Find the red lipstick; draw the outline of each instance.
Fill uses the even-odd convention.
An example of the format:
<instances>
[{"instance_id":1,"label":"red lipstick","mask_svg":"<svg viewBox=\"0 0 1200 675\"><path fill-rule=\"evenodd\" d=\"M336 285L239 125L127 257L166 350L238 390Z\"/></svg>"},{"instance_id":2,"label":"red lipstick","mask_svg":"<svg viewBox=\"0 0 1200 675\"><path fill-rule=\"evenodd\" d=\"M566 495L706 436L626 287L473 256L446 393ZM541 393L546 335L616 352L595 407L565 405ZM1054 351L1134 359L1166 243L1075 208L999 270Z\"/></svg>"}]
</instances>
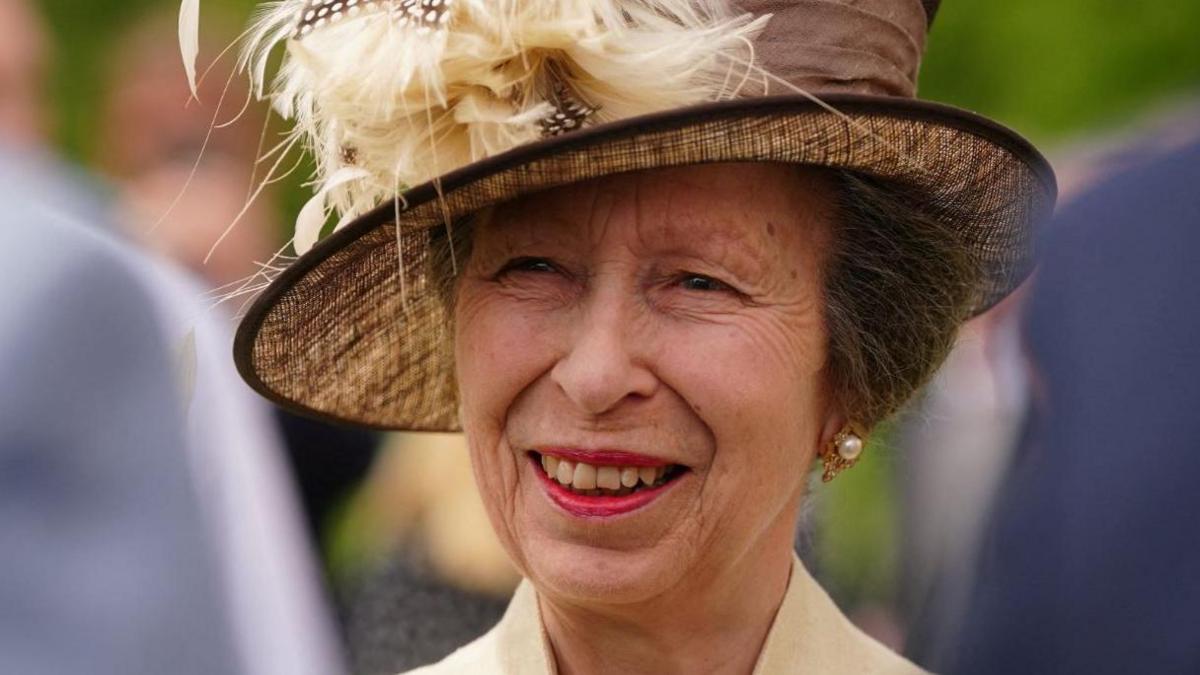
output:
<instances>
[{"instance_id":1,"label":"red lipstick","mask_svg":"<svg viewBox=\"0 0 1200 675\"><path fill-rule=\"evenodd\" d=\"M541 454L568 460L576 463L581 462L597 466L617 466L656 467L669 466L669 462L643 455L616 450L585 450L570 448L552 448L539 448L537 452Z\"/></svg>"},{"instance_id":2,"label":"red lipstick","mask_svg":"<svg viewBox=\"0 0 1200 675\"><path fill-rule=\"evenodd\" d=\"M591 496L575 493L547 475L536 456L530 454L531 468L538 476L550 500L565 511L577 517L586 518L605 518L629 513L648 505L672 487L678 481L670 480L661 485L643 488L624 496ZM553 455L566 459L572 459L567 455ZM664 466L662 462L647 466Z\"/></svg>"}]
</instances>

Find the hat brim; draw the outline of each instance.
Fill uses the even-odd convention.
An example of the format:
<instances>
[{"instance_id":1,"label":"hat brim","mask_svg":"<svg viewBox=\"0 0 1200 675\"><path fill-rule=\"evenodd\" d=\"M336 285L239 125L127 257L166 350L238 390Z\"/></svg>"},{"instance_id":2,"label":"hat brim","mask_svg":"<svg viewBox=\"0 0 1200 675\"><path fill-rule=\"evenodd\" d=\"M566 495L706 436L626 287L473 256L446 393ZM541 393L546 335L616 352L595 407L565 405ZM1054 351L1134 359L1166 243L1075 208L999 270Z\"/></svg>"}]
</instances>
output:
<instances>
[{"instance_id":1,"label":"hat brim","mask_svg":"<svg viewBox=\"0 0 1200 675\"><path fill-rule=\"evenodd\" d=\"M245 380L265 397L294 412L336 422L381 429L453 431L458 429L452 338L431 271L427 232L482 208L542 190L612 174L662 167L715 162L781 162L852 170L904 185L933 215L952 225L981 272L975 312L982 312L1009 293L1027 276L1031 268L1032 227L1052 211L1057 191L1053 172L1043 156L1018 134L980 116L951 107L918 100L843 94L821 96L822 105L804 96L781 96L718 102L627 119L548 138L469 165L411 189L328 237L282 272L252 304L241 323L235 341L235 362Z\"/></svg>"}]
</instances>

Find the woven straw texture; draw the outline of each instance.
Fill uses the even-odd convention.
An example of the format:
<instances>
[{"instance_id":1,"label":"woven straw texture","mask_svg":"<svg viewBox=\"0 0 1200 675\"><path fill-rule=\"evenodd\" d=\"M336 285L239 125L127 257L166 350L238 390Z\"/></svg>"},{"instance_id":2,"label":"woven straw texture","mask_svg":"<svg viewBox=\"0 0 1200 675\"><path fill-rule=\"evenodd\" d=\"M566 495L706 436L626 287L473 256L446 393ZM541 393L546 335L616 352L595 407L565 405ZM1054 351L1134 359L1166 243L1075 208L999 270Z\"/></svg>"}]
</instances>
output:
<instances>
[{"instance_id":1,"label":"woven straw texture","mask_svg":"<svg viewBox=\"0 0 1200 675\"><path fill-rule=\"evenodd\" d=\"M771 161L850 169L906 185L936 217L954 226L983 273L975 309L982 312L1014 288L1030 271L1032 225L1051 211L1056 193L1052 172L1038 153L1016 134L968 113L926 102L835 94L824 99L844 114L839 116L803 97L782 96L712 104L627 120L536 143L475 164L405 193L402 208L386 205L324 241L282 274L252 307L241 325L235 350L241 374L263 394L290 409L331 420L381 428L451 431L459 429L454 375L452 329L429 256L429 231L486 206L549 188L614 173L707 162Z\"/></svg>"}]
</instances>

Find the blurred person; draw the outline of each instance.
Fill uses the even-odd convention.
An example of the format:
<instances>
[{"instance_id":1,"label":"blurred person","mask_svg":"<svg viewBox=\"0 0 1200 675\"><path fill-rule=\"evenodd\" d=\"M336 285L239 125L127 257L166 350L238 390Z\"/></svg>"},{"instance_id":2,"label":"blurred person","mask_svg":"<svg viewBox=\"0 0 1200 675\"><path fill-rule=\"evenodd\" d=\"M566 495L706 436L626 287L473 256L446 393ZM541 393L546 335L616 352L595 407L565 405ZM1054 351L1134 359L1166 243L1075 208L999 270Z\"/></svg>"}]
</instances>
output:
<instances>
[{"instance_id":1,"label":"blurred person","mask_svg":"<svg viewBox=\"0 0 1200 675\"><path fill-rule=\"evenodd\" d=\"M255 191L266 178L266 168L257 165L265 117L260 104L245 105L245 79L239 76L230 80L231 55L216 63L210 74L199 83L199 100L193 100L179 64L170 9L149 14L121 33L107 68L109 82L100 118L99 167L116 183L123 224L132 237L194 272L216 289L248 278L259 270L255 262L267 262L278 247L280 225L276 210L276 192L270 188L255 196ZM215 58L225 45L213 40L202 45L205 57Z\"/></svg>"},{"instance_id":2,"label":"blurred person","mask_svg":"<svg viewBox=\"0 0 1200 675\"><path fill-rule=\"evenodd\" d=\"M1030 376L1023 342L1022 311L1030 283L983 317L965 326L953 351L918 404L900 418L895 439L901 451L895 478L901 492L901 593L899 609L905 632L905 654L938 670L952 667L958 651L959 633L974 589L978 555L993 501L1020 438L1029 403ZM1195 101L1155 108L1121 129L1083 138L1056 152L1055 166L1060 182L1060 202L1070 202L1106 178L1183 147L1200 137L1200 116Z\"/></svg>"},{"instance_id":3,"label":"blurred person","mask_svg":"<svg viewBox=\"0 0 1200 675\"><path fill-rule=\"evenodd\" d=\"M228 366L229 329L197 301L202 291L174 266L138 254L115 237L109 209L43 148L0 136L0 250L7 288L0 305L0 546L0 671L26 673L95 672L99 673L226 672L254 674L338 672L341 660L317 586L312 557L305 545L267 408L256 403ZM18 0L7 0L3 11L32 6ZM36 25L1 22L0 31Z\"/></svg>"},{"instance_id":4,"label":"blurred person","mask_svg":"<svg viewBox=\"0 0 1200 675\"><path fill-rule=\"evenodd\" d=\"M109 86L101 115L100 165L117 187L119 217L128 235L155 252L186 267L219 295L236 292L279 249L278 189L264 184L276 156L260 164L258 155L277 143L278 134L264 128L265 115L259 102L247 104L245 77L229 77L235 55L226 55L198 85L199 100L194 100L180 67L174 20L169 8L147 14L122 33L108 65ZM312 544L319 549L338 507L367 473L378 441L375 434L327 425L275 409L299 487ZM208 18L214 25L201 47L204 58L215 58L225 46L219 36L235 34L232 30L221 31L221 15L214 12ZM232 316L246 300L234 296L213 313L222 319ZM295 160L289 157L281 163L281 172L295 167Z\"/></svg>"},{"instance_id":5,"label":"blurred person","mask_svg":"<svg viewBox=\"0 0 1200 675\"><path fill-rule=\"evenodd\" d=\"M0 381L4 382L0 419L0 526L2 619L0 657L3 672L58 673L236 672L252 674L336 672L339 657L316 586L315 568L302 539L269 420L227 366L228 328L207 319L195 300L196 289L175 270L138 255L98 227L80 223L51 204L28 201L19 181L3 185L6 208L0 227L0 243L8 287L0 307Z\"/></svg>"},{"instance_id":6,"label":"blurred person","mask_svg":"<svg viewBox=\"0 0 1200 675\"><path fill-rule=\"evenodd\" d=\"M974 561L988 505L1005 466L1023 415L1027 387L1015 321L1023 296L1022 288L986 315L966 325L959 335L954 348L917 405L900 417L895 438L900 457L893 478L898 486L900 526L900 575L897 609L904 636L905 653L939 671L956 648L955 629L961 622L973 580Z\"/></svg>"},{"instance_id":7,"label":"blurred person","mask_svg":"<svg viewBox=\"0 0 1200 675\"><path fill-rule=\"evenodd\" d=\"M980 556L978 576L959 638L954 671L972 675L1153 673L1166 675L1200 672L1200 637L1195 630L1200 601L1200 538L1194 536L1200 471L1200 285L1200 192L1200 141L1105 180L1060 212L1045 244L1045 252L1023 316L1023 333L1032 365L1032 405L1022 441L1001 487Z\"/></svg>"},{"instance_id":8,"label":"blurred person","mask_svg":"<svg viewBox=\"0 0 1200 675\"><path fill-rule=\"evenodd\" d=\"M112 675L138 673L245 673L231 632L222 574L189 456L175 350L162 333L161 321L135 255L92 227L80 225L27 200L20 180L0 182L0 267L4 268L5 290L0 299L0 551L0 672L35 675L80 672Z\"/></svg>"},{"instance_id":9,"label":"blurred person","mask_svg":"<svg viewBox=\"0 0 1200 675\"><path fill-rule=\"evenodd\" d=\"M149 291L131 268L133 255L93 227L74 224L73 217L102 218L106 208L90 185L77 180L43 148L46 113L43 91L47 41L40 17L25 0L0 2L0 204L0 268L4 269L5 289L0 304L0 551L0 672L36 675L69 672L101 674L242 672L221 591L221 574L205 524L202 503L182 449L186 443L174 354L164 337Z\"/></svg>"}]
</instances>

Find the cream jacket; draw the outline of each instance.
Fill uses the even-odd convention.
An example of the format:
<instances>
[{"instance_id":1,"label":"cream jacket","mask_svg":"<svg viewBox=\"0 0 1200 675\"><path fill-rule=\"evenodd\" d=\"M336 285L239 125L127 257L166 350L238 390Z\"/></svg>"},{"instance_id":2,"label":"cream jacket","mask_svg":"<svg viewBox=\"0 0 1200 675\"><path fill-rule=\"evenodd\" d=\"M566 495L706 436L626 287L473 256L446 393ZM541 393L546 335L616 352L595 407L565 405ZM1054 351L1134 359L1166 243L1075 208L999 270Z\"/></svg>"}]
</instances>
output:
<instances>
[{"instance_id":1,"label":"cream jacket","mask_svg":"<svg viewBox=\"0 0 1200 675\"><path fill-rule=\"evenodd\" d=\"M875 674L898 675L929 675L921 669L894 653L859 630L844 616L798 560L794 557L791 576L785 596L759 656L753 675L801 674L826 675ZM503 618L490 632L435 664L411 671L411 675L472 675L485 674L512 675L555 675L556 669L549 643L542 626L536 593L527 581L519 586Z\"/></svg>"}]
</instances>

